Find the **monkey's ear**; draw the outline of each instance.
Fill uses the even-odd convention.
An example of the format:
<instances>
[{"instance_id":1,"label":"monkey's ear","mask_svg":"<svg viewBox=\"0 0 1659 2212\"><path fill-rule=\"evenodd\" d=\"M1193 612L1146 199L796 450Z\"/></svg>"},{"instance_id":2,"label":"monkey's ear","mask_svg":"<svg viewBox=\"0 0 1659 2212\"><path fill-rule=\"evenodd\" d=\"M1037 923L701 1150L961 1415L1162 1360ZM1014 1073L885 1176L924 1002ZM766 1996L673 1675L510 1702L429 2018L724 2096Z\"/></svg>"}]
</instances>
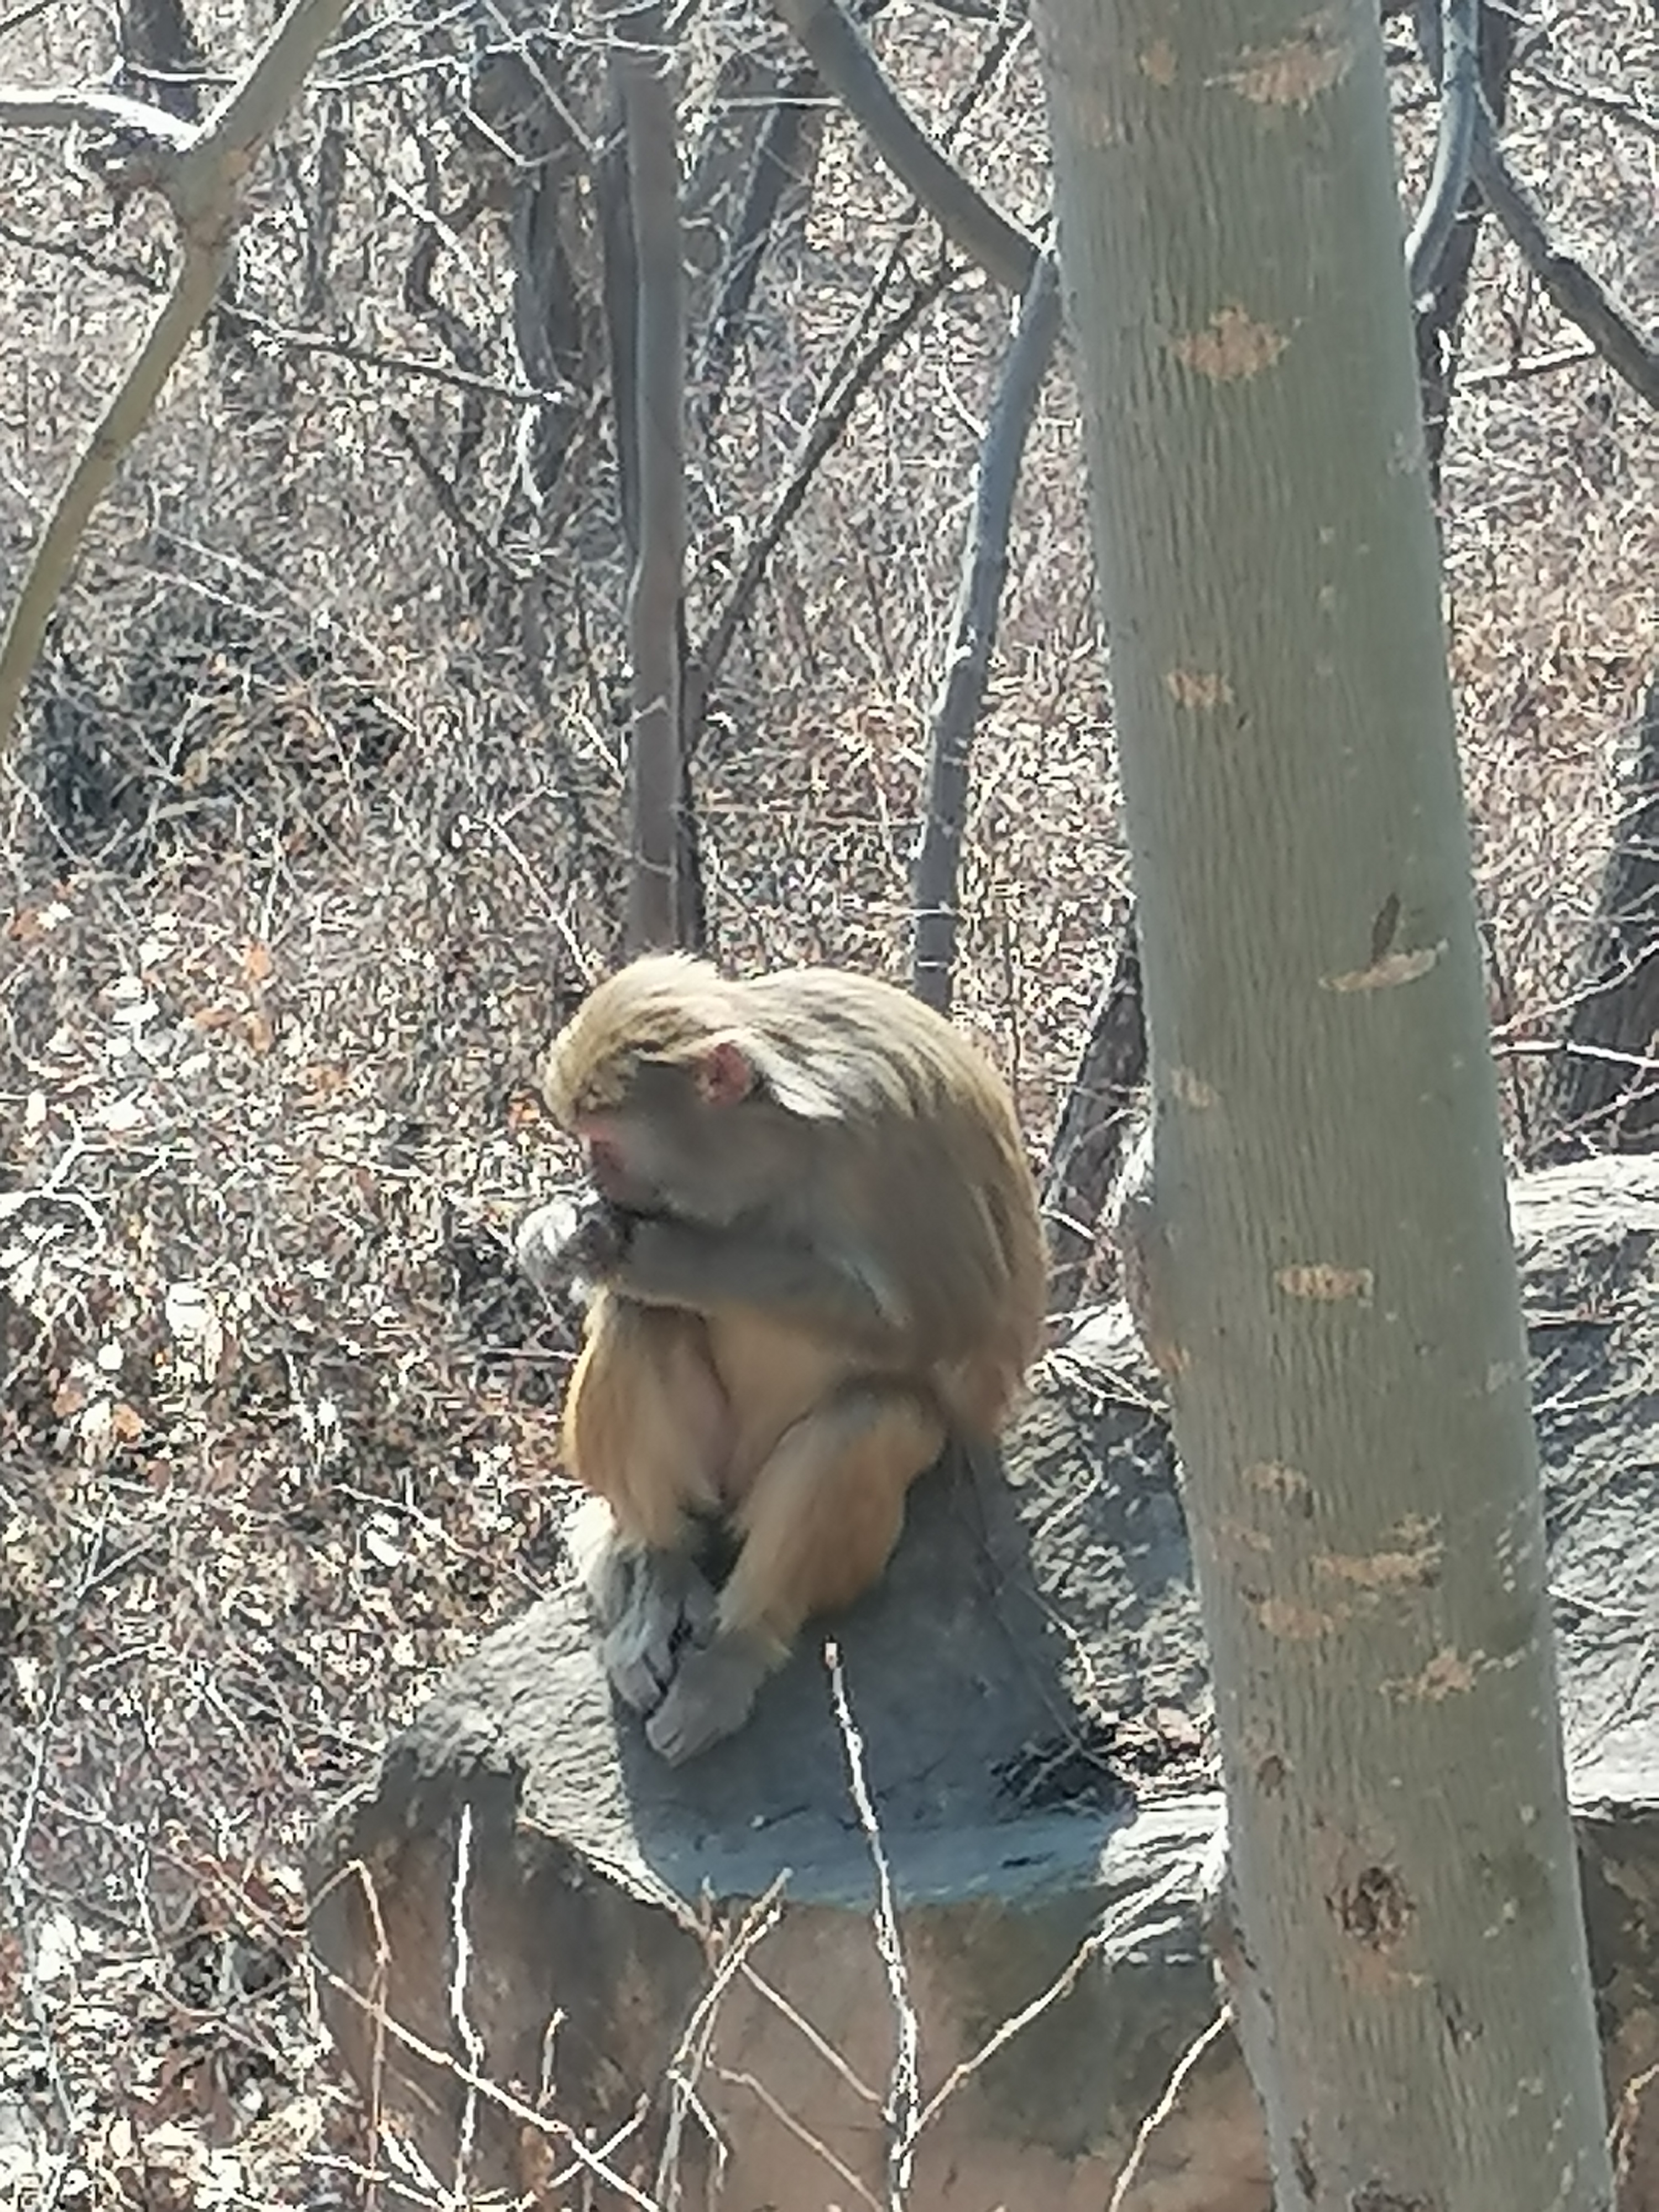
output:
<instances>
[{"instance_id":1,"label":"monkey's ear","mask_svg":"<svg viewBox=\"0 0 1659 2212\"><path fill-rule=\"evenodd\" d=\"M706 1103L716 1107L728 1107L740 1103L752 1093L758 1079L757 1071L742 1044L735 1038L728 1036L715 1039L699 1054L693 1074L698 1095Z\"/></svg>"},{"instance_id":2,"label":"monkey's ear","mask_svg":"<svg viewBox=\"0 0 1659 2212\"><path fill-rule=\"evenodd\" d=\"M769 1041L750 1032L715 1037L703 1050L696 1065L697 1091L705 1102L717 1107L737 1105L759 1091L787 1111L806 1119L835 1119L842 1109L836 1093L806 1067L775 1048Z\"/></svg>"}]
</instances>

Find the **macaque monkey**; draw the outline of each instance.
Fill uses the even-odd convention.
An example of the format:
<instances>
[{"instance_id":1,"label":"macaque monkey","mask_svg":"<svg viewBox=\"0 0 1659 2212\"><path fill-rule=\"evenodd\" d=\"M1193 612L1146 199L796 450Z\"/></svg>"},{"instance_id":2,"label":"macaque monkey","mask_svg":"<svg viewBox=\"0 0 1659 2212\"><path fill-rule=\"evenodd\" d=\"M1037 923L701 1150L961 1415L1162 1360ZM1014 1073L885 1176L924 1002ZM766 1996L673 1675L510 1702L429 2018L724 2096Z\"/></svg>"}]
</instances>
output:
<instances>
[{"instance_id":1,"label":"macaque monkey","mask_svg":"<svg viewBox=\"0 0 1659 2212\"><path fill-rule=\"evenodd\" d=\"M975 1048L944 1018L894 986L842 970L805 968L734 982L692 958L649 955L599 985L554 1042L544 1078L555 1118L584 1141L597 1199L584 1210L544 1206L520 1231L520 1264L544 1285L575 1274L597 1285L563 1417L563 1449L570 1472L604 1504L582 1510L576 1540L614 1688L646 1718L652 1745L676 1764L737 1729L807 1617L847 1605L878 1578L899 1537L908 1487L950 1441L994 1437L1042 1341L1047 1269L1035 1190L1008 1091ZM736 1550L718 1591L703 1565L711 1526Z\"/></svg>"}]
</instances>

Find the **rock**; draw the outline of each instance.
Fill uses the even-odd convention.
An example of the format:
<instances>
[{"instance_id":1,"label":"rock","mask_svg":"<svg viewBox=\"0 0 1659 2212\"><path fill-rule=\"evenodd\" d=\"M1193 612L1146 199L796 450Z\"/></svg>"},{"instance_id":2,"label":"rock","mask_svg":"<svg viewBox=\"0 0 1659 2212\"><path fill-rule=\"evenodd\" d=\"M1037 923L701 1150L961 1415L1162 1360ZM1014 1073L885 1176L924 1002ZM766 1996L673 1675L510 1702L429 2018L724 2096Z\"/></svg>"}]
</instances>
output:
<instances>
[{"instance_id":1,"label":"rock","mask_svg":"<svg viewBox=\"0 0 1659 2212\"><path fill-rule=\"evenodd\" d=\"M442 2183L527 2191L533 2204L712 2202L717 2166L725 2212L887 2203L890 2106L924 2113L906 2200L912 2212L1099 2210L1139 2127L1217 2009L1202 1928L1221 1815L1201 1758L1209 1695L1186 1543L1156 1388L1121 1313L1107 1313L1053 1357L1007 1447L1006 1485L957 1466L918 1485L906 1538L882 1588L831 1626L899 1912L902 1999L873 1933L874 1849L856 1814L819 1636L809 1635L740 1736L674 1772L610 1705L580 1601L562 1593L496 1633L447 1680L361 1790L323 1826L312 1853L313 1937L330 2026L352 2069ZM1512 1195L1533 1337L1571 1767L1611 2089L1616 2096L1659 2061L1659 1163L1601 1161L1523 1179ZM1272 2199L1254 2100L1230 2037L1215 2038L1151 2143L1129 2206L1147 2212L1267 2212ZM1622 2206L1659 2209L1659 2125L1633 2092ZM920 2093L908 2105L895 2024L908 2008L919 2042ZM613 2175L583 2200L582 2166Z\"/></svg>"}]
</instances>

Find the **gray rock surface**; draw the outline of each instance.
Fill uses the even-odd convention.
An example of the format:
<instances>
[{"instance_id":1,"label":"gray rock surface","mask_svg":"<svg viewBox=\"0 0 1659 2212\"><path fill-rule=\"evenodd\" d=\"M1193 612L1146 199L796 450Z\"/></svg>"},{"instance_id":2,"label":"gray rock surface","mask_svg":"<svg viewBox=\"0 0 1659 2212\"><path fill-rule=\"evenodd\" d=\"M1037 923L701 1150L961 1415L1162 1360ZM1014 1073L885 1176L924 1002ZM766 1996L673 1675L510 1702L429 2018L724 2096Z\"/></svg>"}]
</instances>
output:
<instances>
[{"instance_id":1,"label":"gray rock surface","mask_svg":"<svg viewBox=\"0 0 1659 2212\"><path fill-rule=\"evenodd\" d=\"M872 1932L872 1850L854 1809L818 1635L768 1688L747 1730L678 1772L656 1759L631 1717L614 1712L573 1593L535 1606L449 1676L363 1787L324 1825L313 1851L313 1936L331 2027L352 2066L447 2184L461 2145L472 2185L527 2190L542 2203L580 2203L580 2160L625 2130L602 2162L652 2202L711 2203L722 2139L721 2205L743 2212L884 2203L896 2008ZM1104 1313L1054 1355L1008 1444L1006 1484L955 1466L918 1485L906 1539L882 1588L832 1626L899 1908L925 2103L957 2067L969 2069L916 2140L911 2208L1100 2208L1138 2126L1215 2007L1200 1923L1220 1813L1201 1755L1209 1697L1187 1545L1156 1388L1121 1313ZM1571 1759L1613 2091L1659 2063L1659 1164L1606 1161L1525 1179L1512 1200L1533 1338ZM1229 2039L1218 2041L1154 2138L1131 2207L1264 2212L1271 2201L1253 2101ZM1659 2128L1638 2097L1625 2143L1626 2207L1659 2207ZM750 1949L720 1936L777 1888L782 1908ZM1060 1984L1044 2009L981 2060L1002 2027ZM468 1949L465 1996L455 1999L459 1891ZM636 2202L600 2180L593 2203Z\"/></svg>"}]
</instances>

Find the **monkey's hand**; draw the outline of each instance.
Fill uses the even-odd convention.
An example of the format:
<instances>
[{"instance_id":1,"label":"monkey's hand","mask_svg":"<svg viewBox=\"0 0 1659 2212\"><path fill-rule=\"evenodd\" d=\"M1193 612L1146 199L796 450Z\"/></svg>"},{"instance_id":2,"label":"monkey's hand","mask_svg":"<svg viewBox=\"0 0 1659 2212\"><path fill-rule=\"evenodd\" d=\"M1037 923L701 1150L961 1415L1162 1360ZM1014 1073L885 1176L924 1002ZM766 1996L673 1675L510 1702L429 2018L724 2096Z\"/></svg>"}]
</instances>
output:
<instances>
[{"instance_id":1,"label":"monkey's hand","mask_svg":"<svg viewBox=\"0 0 1659 2212\"><path fill-rule=\"evenodd\" d=\"M520 1227L515 1242L517 1264L528 1279L546 1293L562 1290L578 1279L596 1284L614 1282L625 1262L636 1219L605 1199L594 1199L580 1207L563 1199L552 1200L531 1213Z\"/></svg>"}]
</instances>

